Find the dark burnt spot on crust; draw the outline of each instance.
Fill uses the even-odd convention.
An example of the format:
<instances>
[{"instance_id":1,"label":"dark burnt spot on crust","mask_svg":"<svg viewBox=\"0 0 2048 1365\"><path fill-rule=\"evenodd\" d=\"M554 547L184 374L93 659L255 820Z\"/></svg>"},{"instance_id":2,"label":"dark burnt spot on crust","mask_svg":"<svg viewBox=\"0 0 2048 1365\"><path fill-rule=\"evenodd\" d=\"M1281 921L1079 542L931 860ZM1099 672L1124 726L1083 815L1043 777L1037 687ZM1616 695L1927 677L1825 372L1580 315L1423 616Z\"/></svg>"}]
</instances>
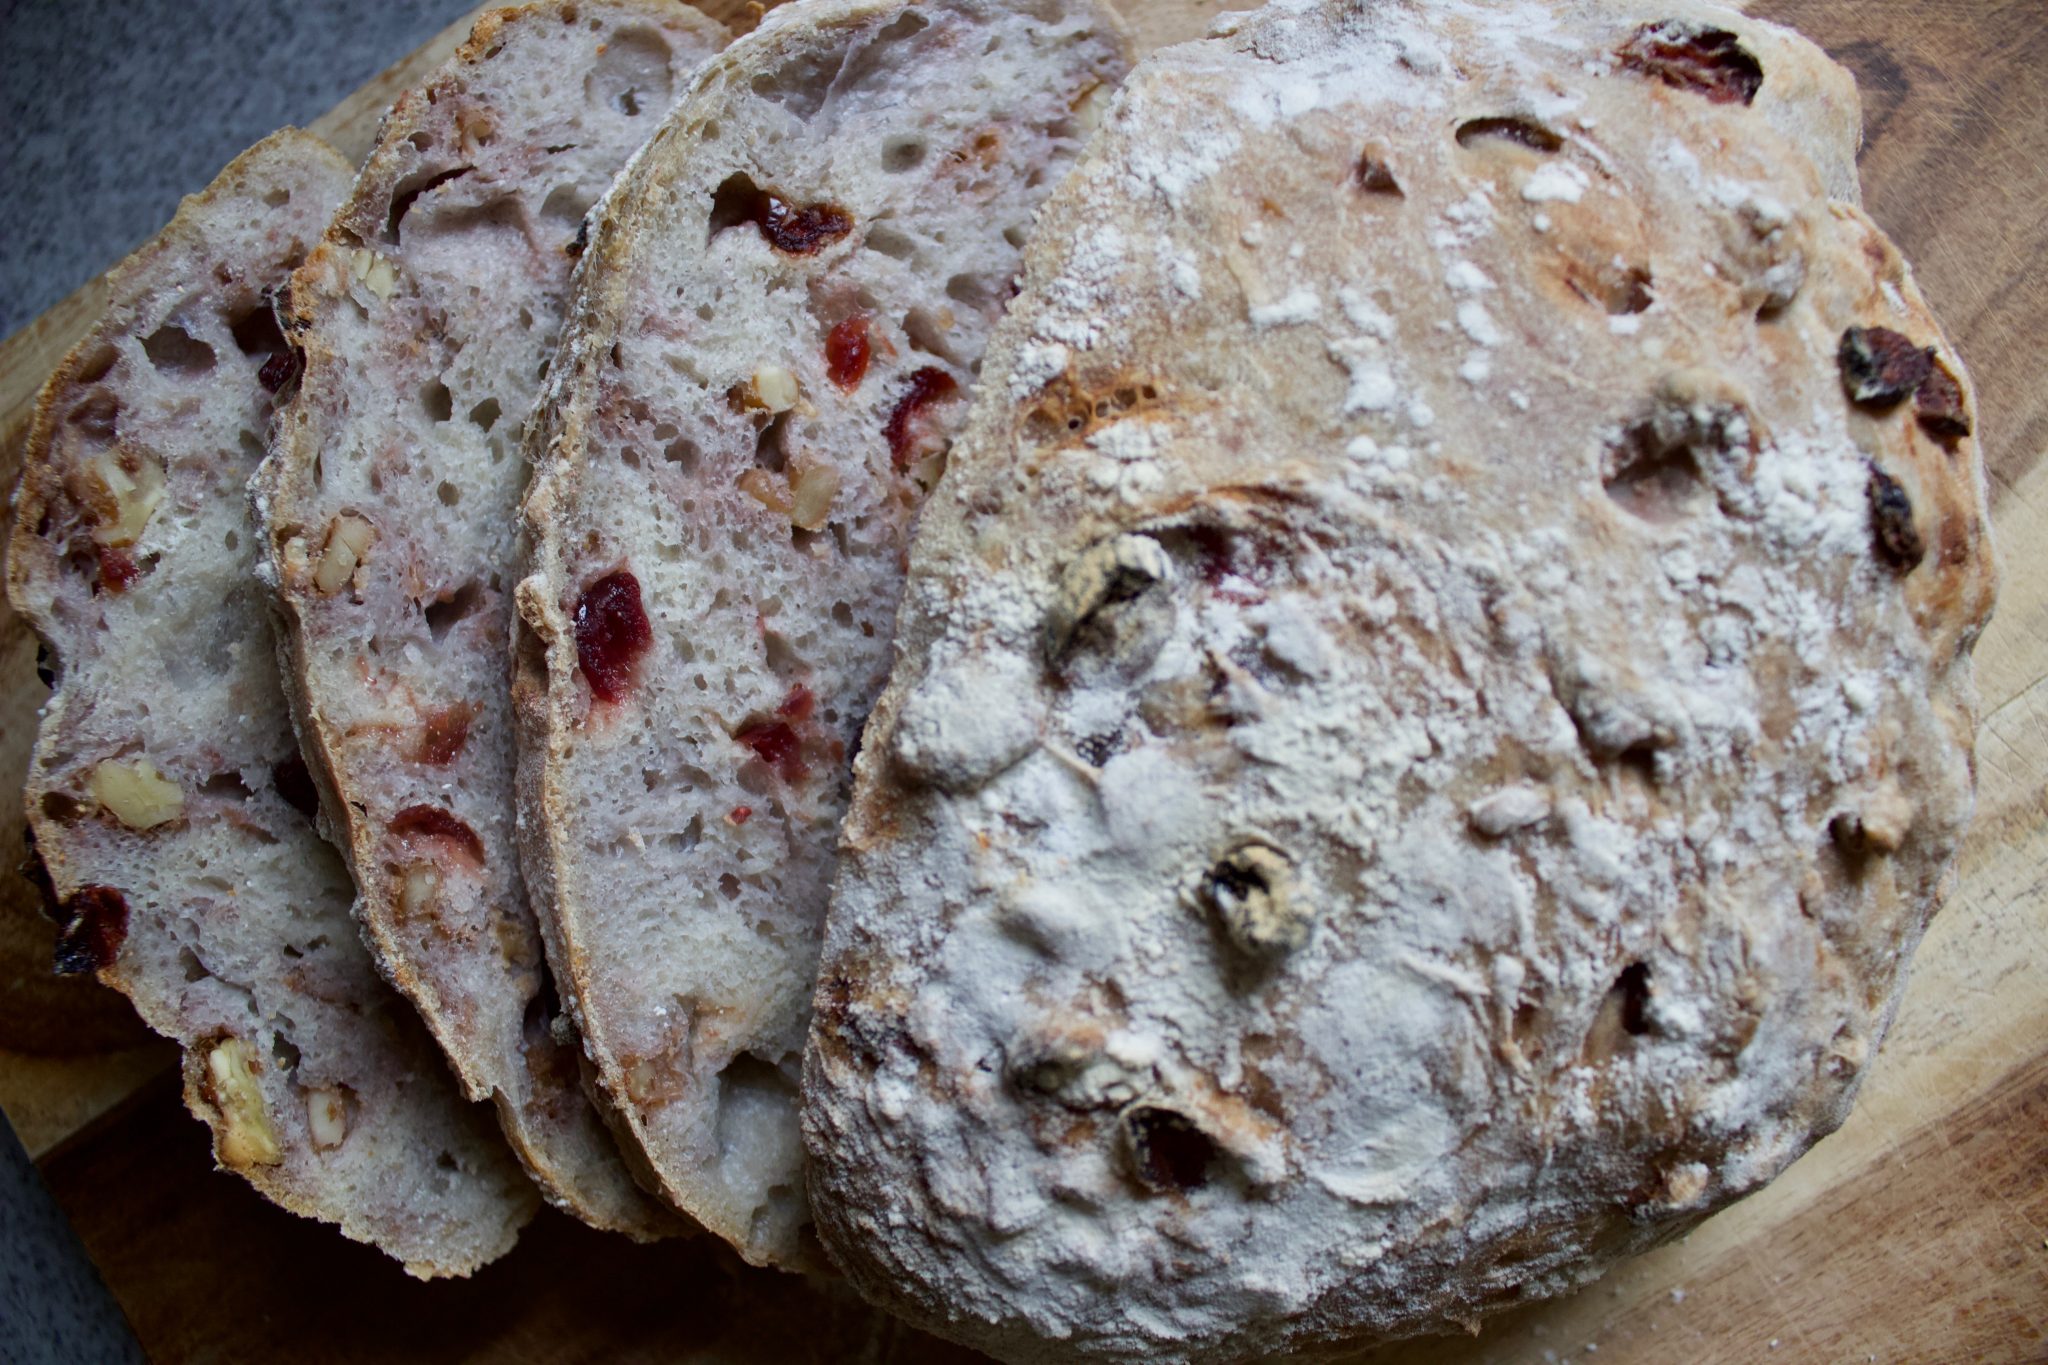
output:
<instances>
[{"instance_id":1,"label":"dark burnt spot on crust","mask_svg":"<svg viewBox=\"0 0 2048 1365\"><path fill-rule=\"evenodd\" d=\"M1680 20L1670 20L1639 27L1617 53L1621 67L1659 80L1676 89L1702 95L1712 103L1752 105L1765 79L1761 62L1743 46L1735 33Z\"/></svg>"},{"instance_id":2,"label":"dark burnt spot on crust","mask_svg":"<svg viewBox=\"0 0 2048 1365\"><path fill-rule=\"evenodd\" d=\"M427 804L417 804L400 809L390 820L389 828L393 834L405 839L432 839L446 843L475 865L481 866L484 861L484 849L480 838L470 825L443 807Z\"/></svg>"},{"instance_id":3,"label":"dark burnt spot on crust","mask_svg":"<svg viewBox=\"0 0 2048 1365\"><path fill-rule=\"evenodd\" d=\"M1888 408L1915 394L1929 378L1934 368L1934 353L1892 329L1853 327L1845 330L1837 353L1844 386L1853 402L1871 407Z\"/></svg>"},{"instance_id":4,"label":"dark burnt spot on crust","mask_svg":"<svg viewBox=\"0 0 2048 1365\"><path fill-rule=\"evenodd\" d=\"M63 902L59 918L60 927L54 955L54 970L61 975L84 975L107 969L116 958L127 934L128 906L123 894L113 887L88 883Z\"/></svg>"},{"instance_id":5,"label":"dark burnt spot on crust","mask_svg":"<svg viewBox=\"0 0 2048 1365\"><path fill-rule=\"evenodd\" d=\"M1878 558L1899 574L1907 574L1919 566L1926 554L1925 541L1915 526L1914 511L1910 497L1900 483L1873 464L1868 485L1874 547Z\"/></svg>"}]
</instances>

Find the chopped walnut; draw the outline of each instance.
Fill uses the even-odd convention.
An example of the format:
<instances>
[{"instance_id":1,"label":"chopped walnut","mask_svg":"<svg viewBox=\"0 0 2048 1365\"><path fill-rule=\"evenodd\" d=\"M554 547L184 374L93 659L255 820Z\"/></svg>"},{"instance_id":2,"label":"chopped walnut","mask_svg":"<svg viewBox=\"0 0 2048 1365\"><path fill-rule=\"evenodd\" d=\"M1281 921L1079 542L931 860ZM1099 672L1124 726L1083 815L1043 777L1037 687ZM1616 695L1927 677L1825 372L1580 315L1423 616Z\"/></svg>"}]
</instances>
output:
<instances>
[{"instance_id":1,"label":"chopped walnut","mask_svg":"<svg viewBox=\"0 0 2048 1365\"><path fill-rule=\"evenodd\" d=\"M1135 597L1156 583L1172 581L1175 566L1164 547L1149 536L1129 534L1109 538L1089 548L1064 572L1044 627L1048 655L1056 660L1063 654L1082 625L1103 607Z\"/></svg>"},{"instance_id":2,"label":"chopped walnut","mask_svg":"<svg viewBox=\"0 0 2048 1365\"><path fill-rule=\"evenodd\" d=\"M130 762L107 760L96 765L88 783L88 792L99 806L129 828L145 830L176 820L183 815L183 795L178 783L159 772L152 761L145 756Z\"/></svg>"},{"instance_id":3,"label":"chopped walnut","mask_svg":"<svg viewBox=\"0 0 2048 1365\"><path fill-rule=\"evenodd\" d=\"M220 1161L233 1168L280 1163L282 1151L269 1118L257 1076L260 1067L254 1050L246 1040L230 1036L216 1042L206 1055L203 1087L206 1098L221 1115L217 1131L217 1148Z\"/></svg>"},{"instance_id":4,"label":"chopped walnut","mask_svg":"<svg viewBox=\"0 0 2048 1365\"><path fill-rule=\"evenodd\" d=\"M322 595L333 595L349 585L375 539L375 529L368 520L353 512L343 512L331 523L314 575L314 586Z\"/></svg>"},{"instance_id":5,"label":"chopped walnut","mask_svg":"<svg viewBox=\"0 0 2048 1365\"><path fill-rule=\"evenodd\" d=\"M330 1150L340 1145L346 1137L349 1129L348 1101L345 1091L339 1088L316 1088L306 1093L308 1130L314 1147L320 1150Z\"/></svg>"}]
</instances>

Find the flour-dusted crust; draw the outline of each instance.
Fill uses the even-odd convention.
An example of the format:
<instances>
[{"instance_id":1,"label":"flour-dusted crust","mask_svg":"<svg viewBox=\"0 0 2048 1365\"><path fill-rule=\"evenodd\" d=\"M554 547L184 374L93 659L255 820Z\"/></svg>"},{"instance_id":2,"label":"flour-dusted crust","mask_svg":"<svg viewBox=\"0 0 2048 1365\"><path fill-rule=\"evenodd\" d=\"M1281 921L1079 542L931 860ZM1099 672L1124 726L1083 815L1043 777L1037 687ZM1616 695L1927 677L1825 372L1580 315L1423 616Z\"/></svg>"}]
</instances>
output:
<instances>
[{"instance_id":1,"label":"flour-dusted crust","mask_svg":"<svg viewBox=\"0 0 2048 1365\"><path fill-rule=\"evenodd\" d=\"M866 730L821 968L803 1109L819 1234L863 1293L1006 1360L1220 1361L1334 1349L1444 1328L1578 1284L1769 1180L1843 1117L1902 991L1906 959L1949 886L1972 795L1972 646L1993 599L1985 497L1966 378L1893 247L1844 196L1855 117L1788 105L1775 83L1837 100L1842 80L1793 35L1702 5L1307 3L1277 5L1135 71L1078 171L1042 213L1021 296L986 359L983 389L915 544L890 683Z\"/></svg>"},{"instance_id":2,"label":"flour-dusted crust","mask_svg":"<svg viewBox=\"0 0 2048 1365\"><path fill-rule=\"evenodd\" d=\"M392 108L355 189L292 286L288 326L305 356L305 373L256 488L296 717L359 886L356 914L383 970L418 1007L471 1097L495 1100L507 1136L549 1200L594 1225L646 1238L680 1230L681 1221L637 1188L582 1089L576 1038L558 1007L518 868L508 667L517 504L527 482L521 436L562 323L587 211L668 110L694 68L726 42L726 31L677 0L560 0L486 14L450 61Z\"/></svg>"},{"instance_id":3,"label":"flour-dusted crust","mask_svg":"<svg viewBox=\"0 0 2048 1365\"><path fill-rule=\"evenodd\" d=\"M216 1159L277 1203L381 1248L420 1276L463 1274L507 1251L538 1202L482 1110L464 1104L407 1004L380 981L350 919L348 875L314 827L313 797L278 684L273 643L257 583L244 485L262 451L276 390L291 382L291 356L271 314L272 301L347 191L350 168L318 139L288 129L249 150L111 277L109 311L43 389L31 434L8 568L9 596L53 651L58 675L36 746L24 803L66 922L59 944L59 970L90 971L127 994L150 1026L183 1046L186 1105L213 1128Z\"/></svg>"},{"instance_id":4,"label":"flour-dusted crust","mask_svg":"<svg viewBox=\"0 0 2048 1365\"><path fill-rule=\"evenodd\" d=\"M831 1L781 8L714 62L595 214L576 310L531 439L537 478L524 509L534 540L516 679L528 878L589 1057L621 1131L667 1198L759 1264L810 1261L797 1115L801 1055L836 835L861 722L888 669L888 636L912 522L966 403L984 344L1010 293L1031 215L1077 155L1091 112L1127 64L1115 17L1090 0Z\"/></svg>"}]
</instances>

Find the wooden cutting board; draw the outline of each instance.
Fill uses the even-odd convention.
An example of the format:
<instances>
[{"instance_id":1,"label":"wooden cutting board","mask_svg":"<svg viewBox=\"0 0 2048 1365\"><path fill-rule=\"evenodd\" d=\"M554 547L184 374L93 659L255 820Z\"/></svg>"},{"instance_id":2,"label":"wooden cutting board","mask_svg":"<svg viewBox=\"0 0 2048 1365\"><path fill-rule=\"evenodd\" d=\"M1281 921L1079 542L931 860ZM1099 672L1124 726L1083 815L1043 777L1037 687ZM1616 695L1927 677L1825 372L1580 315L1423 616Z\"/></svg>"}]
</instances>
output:
<instances>
[{"instance_id":1,"label":"wooden cutting board","mask_svg":"<svg viewBox=\"0 0 2048 1365\"><path fill-rule=\"evenodd\" d=\"M1983 702L1979 809L1960 888L1919 951L1907 1000L1850 1121L1770 1188L1578 1295L1501 1318L1479 1336L1414 1343L1369 1357L1375 1365L1574 1360L1623 1361L2048 1361L2048 552L2048 380L2038 359L2048 306L2048 10L2037 0L1757 0L1755 11L1800 27L1858 73L1866 102L1865 182L1870 210L1903 246L1981 386L1983 437L2005 577L2000 612L1976 655ZM963 1356L785 1276L747 1270L701 1243L639 1248L545 1213L509 1257L462 1284L419 1285L378 1254L264 1204L241 1181L212 1171L204 1132L179 1106L169 1046L149 1041L118 996L47 974L52 934L23 884L0 875L0 1102L151 1355L158 1360L680 1361L945 1360ZM35 388L104 302L97 280L0 346L0 487L12 487ZM0 851L19 847L19 790L42 696L25 627L0 607ZM359 159L387 102L455 47L466 20L358 92L312 127ZM1212 0L1124 0L1146 46L1196 35L1219 6ZM739 0L706 0L708 13L745 22Z\"/></svg>"}]
</instances>

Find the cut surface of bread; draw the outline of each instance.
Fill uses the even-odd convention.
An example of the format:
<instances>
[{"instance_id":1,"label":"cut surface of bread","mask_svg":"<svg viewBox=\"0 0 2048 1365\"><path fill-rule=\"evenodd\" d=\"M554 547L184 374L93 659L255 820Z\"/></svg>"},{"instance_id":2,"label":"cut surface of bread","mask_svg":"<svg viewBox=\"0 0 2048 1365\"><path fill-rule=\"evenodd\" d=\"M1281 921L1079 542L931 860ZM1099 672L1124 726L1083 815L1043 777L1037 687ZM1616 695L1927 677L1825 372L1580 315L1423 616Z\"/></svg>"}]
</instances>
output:
<instances>
[{"instance_id":1,"label":"cut surface of bread","mask_svg":"<svg viewBox=\"0 0 2048 1365\"><path fill-rule=\"evenodd\" d=\"M850 754L884 673L905 543L1011 287L1033 211L1067 168L1126 59L1118 21L1083 0L861 3L789 5L716 59L595 216L576 309L532 438L537 481L526 503L534 572L518 589L524 628L515 674L530 887L556 934L557 967L604 1093L670 1199L757 1264L805 1261L805 1204L796 1116L801 1047Z\"/></svg>"},{"instance_id":2,"label":"cut surface of bread","mask_svg":"<svg viewBox=\"0 0 2048 1365\"><path fill-rule=\"evenodd\" d=\"M356 913L381 968L418 1007L471 1097L494 1099L508 1138L549 1200L597 1226L645 1237L680 1230L681 1221L636 1187L581 1086L576 1039L557 1005L517 864L508 669L515 512L526 478L521 434L559 331L586 211L660 121L696 66L725 43L725 31L685 5L664 0L567 1L487 13L447 65L393 108L348 201L293 282L286 326L305 357L305 372L255 489L296 721L358 884Z\"/></svg>"},{"instance_id":3,"label":"cut surface of bread","mask_svg":"<svg viewBox=\"0 0 2048 1365\"><path fill-rule=\"evenodd\" d=\"M1832 179L1855 146L1844 75L1794 33L1700 3L1275 3L1134 70L1074 174L1041 214L1021 293L988 352L980 395L916 536L890 681L865 731L821 965L803 1108L816 1228L836 1263L876 1302L1005 1360L1232 1361L1339 1352L1462 1325L1577 1285L1763 1185L1843 1119L1904 989L1906 960L1951 885L1972 799L1973 645L1993 605L1988 515L1967 377L1896 251Z\"/></svg>"},{"instance_id":4,"label":"cut surface of bread","mask_svg":"<svg viewBox=\"0 0 2048 1365\"><path fill-rule=\"evenodd\" d=\"M349 185L349 167L318 139L287 129L245 153L110 278L110 310L43 389L30 439L8 567L9 596L51 649L58 675L38 739L24 803L63 913L59 969L93 972L131 997L146 1023L182 1044L185 1103L213 1129L216 1158L277 1203L381 1248L419 1276L463 1274L507 1251L539 1202L482 1107L465 1103L409 1006L379 978L350 917L345 866L315 830L316 800L291 729L260 589L245 485L262 452L276 392L292 380L293 356L272 315L272 298L318 237Z\"/></svg>"}]
</instances>

